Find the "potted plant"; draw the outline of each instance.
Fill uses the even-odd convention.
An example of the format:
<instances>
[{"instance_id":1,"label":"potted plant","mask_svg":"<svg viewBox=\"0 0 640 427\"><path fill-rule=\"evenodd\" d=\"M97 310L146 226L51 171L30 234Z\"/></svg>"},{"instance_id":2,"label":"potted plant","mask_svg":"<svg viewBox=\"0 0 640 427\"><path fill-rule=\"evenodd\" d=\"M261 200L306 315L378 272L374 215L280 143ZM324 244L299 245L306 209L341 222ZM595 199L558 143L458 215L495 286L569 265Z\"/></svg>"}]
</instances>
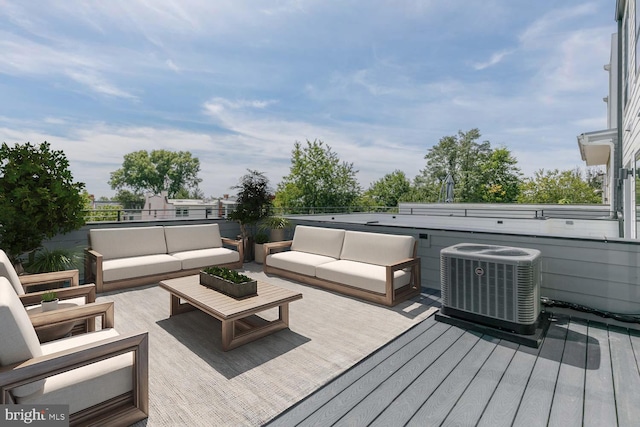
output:
<instances>
[{"instance_id":1,"label":"potted plant","mask_svg":"<svg viewBox=\"0 0 640 427\"><path fill-rule=\"evenodd\" d=\"M276 216L271 216L264 219L261 224L261 228L266 231L269 230L270 235L269 240L273 242L285 240L285 230L291 227L291 222L287 218Z\"/></svg>"},{"instance_id":2,"label":"potted plant","mask_svg":"<svg viewBox=\"0 0 640 427\"><path fill-rule=\"evenodd\" d=\"M55 292L48 291L43 293L41 298L42 312L51 311L57 309L58 305L58 298Z\"/></svg>"},{"instance_id":3,"label":"potted plant","mask_svg":"<svg viewBox=\"0 0 640 427\"><path fill-rule=\"evenodd\" d=\"M239 223L241 234L244 244L245 261L252 261L253 247L250 228L271 214L272 204L272 196L268 180L263 173L253 170L250 170L240 179L240 183L232 188L238 190L235 210L228 215L228 218Z\"/></svg>"},{"instance_id":4,"label":"potted plant","mask_svg":"<svg viewBox=\"0 0 640 427\"><path fill-rule=\"evenodd\" d=\"M218 291L235 298L242 298L257 295L257 281L235 271L224 267L218 267L214 266L205 268L200 271L200 284Z\"/></svg>"},{"instance_id":5,"label":"potted plant","mask_svg":"<svg viewBox=\"0 0 640 427\"><path fill-rule=\"evenodd\" d=\"M264 251L264 243L269 242L269 237L265 232L260 232L255 235L254 240L254 248L255 262L261 265L264 261L265 254Z\"/></svg>"}]
</instances>

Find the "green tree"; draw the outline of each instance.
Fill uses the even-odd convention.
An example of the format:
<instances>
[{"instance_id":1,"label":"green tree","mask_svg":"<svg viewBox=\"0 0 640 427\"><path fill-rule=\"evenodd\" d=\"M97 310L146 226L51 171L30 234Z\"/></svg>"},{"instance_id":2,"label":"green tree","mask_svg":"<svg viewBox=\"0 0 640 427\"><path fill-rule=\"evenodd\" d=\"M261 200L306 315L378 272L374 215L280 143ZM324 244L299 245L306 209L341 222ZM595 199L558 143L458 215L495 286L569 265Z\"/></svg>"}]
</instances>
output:
<instances>
[{"instance_id":1,"label":"green tree","mask_svg":"<svg viewBox=\"0 0 640 427\"><path fill-rule=\"evenodd\" d=\"M448 173L452 176L455 183L454 197L456 202L478 203L491 201L496 202L512 202L516 200L518 184L520 180L520 170L515 166L517 162L507 148L492 149L489 141L478 142L481 135L478 129L474 128L466 132L459 131L457 135L443 137L437 144L433 146L425 156L427 162L425 167L415 181L415 190L411 197L428 197L430 202L434 195L434 188L438 189L438 199L443 200L440 196Z\"/></svg>"},{"instance_id":2,"label":"green tree","mask_svg":"<svg viewBox=\"0 0 640 427\"><path fill-rule=\"evenodd\" d=\"M144 207L145 199L144 195L139 193L135 193L124 189L122 189L117 191L117 192L113 199L119 203L123 209L141 209Z\"/></svg>"},{"instance_id":3,"label":"green tree","mask_svg":"<svg viewBox=\"0 0 640 427\"><path fill-rule=\"evenodd\" d=\"M401 200L411 192L411 184L403 171L395 170L394 172L387 174L383 177L370 185L369 189L364 192L363 199L370 200L373 206L396 207Z\"/></svg>"},{"instance_id":4,"label":"green tree","mask_svg":"<svg viewBox=\"0 0 640 427\"><path fill-rule=\"evenodd\" d=\"M517 166L517 161L511 154L509 150L504 148L493 149L487 160L481 166L481 173L483 177L483 184L482 195L483 201L491 203L515 203L520 192L521 173Z\"/></svg>"},{"instance_id":5,"label":"green tree","mask_svg":"<svg viewBox=\"0 0 640 427\"><path fill-rule=\"evenodd\" d=\"M128 188L135 194L139 195L145 192L151 192L158 195L163 191L167 191L170 198L174 198L175 194L182 189L194 189L202 180L197 177L200 170L200 164L199 159L192 157L191 153L182 151L176 152L165 150L154 150L150 153L145 150L125 154L122 167L111 174L109 183L112 189L122 190Z\"/></svg>"},{"instance_id":6,"label":"green tree","mask_svg":"<svg viewBox=\"0 0 640 427\"><path fill-rule=\"evenodd\" d=\"M290 172L278 185L276 193L276 206L284 208L291 212L304 212L308 209L340 207L351 207L357 204L361 189L355 176L357 172L354 168L352 163L341 162L337 154L332 151L331 147L318 140L311 142L307 140L304 148L300 142L295 142L291 162Z\"/></svg>"},{"instance_id":7,"label":"green tree","mask_svg":"<svg viewBox=\"0 0 640 427\"><path fill-rule=\"evenodd\" d=\"M262 219L271 215L272 209L272 193L269 184L268 178L261 172L248 169L248 173L241 177L238 185L231 188L238 190L235 210L229 214L228 218L238 222L240 226L242 237L246 240L250 235L248 227L256 224Z\"/></svg>"},{"instance_id":8,"label":"green tree","mask_svg":"<svg viewBox=\"0 0 640 427\"><path fill-rule=\"evenodd\" d=\"M42 245L43 240L80 228L85 223L84 200L82 194L84 183L74 182L69 167L69 163L63 151L52 150L46 141L38 146L30 144L16 144L10 148L5 142L0 149L0 225L0 245L14 261L23 254L29 253L29 262L33 262L34 251Z\"/></svg>"},{"instance_id":9,"label":"green tree","mask_svg":"<svg viewBox=\"0 0 640 427\"><path fill-rule=\"evenodd\" d=\"M544 172L544 168L535 172L534 177L524 179L520 187L520 194L518 198L518 203L565 204L594 203L601 203L601 195L586 181L582 178L582 174L579 168L575 168L577 169L561 171L557 169Z\"/></svg>"}]
</instances>

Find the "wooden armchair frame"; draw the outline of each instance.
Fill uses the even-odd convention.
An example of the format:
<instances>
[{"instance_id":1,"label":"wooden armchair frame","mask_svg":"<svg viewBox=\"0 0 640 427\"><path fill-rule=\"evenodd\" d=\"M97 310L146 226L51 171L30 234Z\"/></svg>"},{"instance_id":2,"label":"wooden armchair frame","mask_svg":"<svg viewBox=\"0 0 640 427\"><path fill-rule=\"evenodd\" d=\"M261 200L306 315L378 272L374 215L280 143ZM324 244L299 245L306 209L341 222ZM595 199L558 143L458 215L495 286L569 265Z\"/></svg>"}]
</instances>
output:
<instances>
[{"instance_id":1,"label":"wooden armchair frame","mask_svg":"<svg viewBox=\"0 0 640 427\"><path fill-rule=\"evenodd\" d=\"M0 404L15 403L11 395L10 391L16 387L96 362L130 352L134 352L133 375L133 390L129 392L82 411L70 415L70 425L97 425L126 426L148 417L148 332L143 333L123 335L51 354L38 357L16 364L0 368ZM35 328L71 321L83 320L91 317L102 317L103 328L110 328L114 326L114 315L113 302L93 304L35 314L30 318Z\"/></svg>"},{"instance_id":2,"label":"wooden armchair frame","mask_svg":"<svg viewBox=\"0 0 640 427\"><path fill-rule=\"evenodd\" d=\"M72 270L18 276L26 294L19 295L19 297L25 307L40 304L42 296L45 292L55 292L59 300L63 301L69 299L80 297L85 297L85 304L95 303L96 297L96 288L94 284L79 285L79 270L76 269ZM29 292L29 288L40 285L58 283L62 281L69 281L71 287L57 288L52 288L45 291L41 291ZM95 331L95 318L87 318L74 329L73 333Z\"/></svg>"}]
</instances>

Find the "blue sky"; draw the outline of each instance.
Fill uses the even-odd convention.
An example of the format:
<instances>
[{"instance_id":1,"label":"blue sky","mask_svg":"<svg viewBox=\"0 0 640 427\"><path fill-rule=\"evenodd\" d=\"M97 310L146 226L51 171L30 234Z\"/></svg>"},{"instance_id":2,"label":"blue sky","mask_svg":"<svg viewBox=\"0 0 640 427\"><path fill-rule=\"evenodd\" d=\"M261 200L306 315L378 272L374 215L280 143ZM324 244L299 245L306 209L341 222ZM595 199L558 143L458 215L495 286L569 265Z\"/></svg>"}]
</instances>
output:
<instances>
[{"instance_id":1,"label":"blue sky","mask_svg":"<svg viewBox=\"0 0 640 427\"><path fill-rule=\"evenodd\" d=\"M362 188L398 168L412 180L425 165L424 156L441 137L477 127L493 147L506 146L516 157L525 176L539 169L583 167L576 140L577 134L606 128L607 75L602 66L609 62L611 34L615 32L614 1L436 0L308 0L253 1L231 0L0 1L0 140L9 143L47 141L67 154L75 180L85 182L88 191L98 197L114 195L108 184L110 173L121 166L125 154L139 150L188 150L201 161L201 188L207 197L226 194L248 168L265 172L273 187L288 173L294 142L318 139L330 145L343 161L353 162Z\"/></svg>"}]
</instances>

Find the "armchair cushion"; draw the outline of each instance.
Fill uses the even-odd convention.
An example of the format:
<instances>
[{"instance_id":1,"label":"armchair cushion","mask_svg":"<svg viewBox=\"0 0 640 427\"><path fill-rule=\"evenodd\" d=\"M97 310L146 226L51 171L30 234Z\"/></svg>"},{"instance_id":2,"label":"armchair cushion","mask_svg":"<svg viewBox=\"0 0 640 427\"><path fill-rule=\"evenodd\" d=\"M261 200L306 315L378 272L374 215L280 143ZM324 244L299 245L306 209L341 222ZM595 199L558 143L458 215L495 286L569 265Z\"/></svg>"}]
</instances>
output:
<instances>
[{"instance_id":1,"label":"armchair cushion","mask_svg":"<svg viewBox=\"0 0 640 427\"><path fill-rule=\"evenodd\" d=\"M0 277L0 365L5 366L21 362L42 355L40 343L27 313L24 308L13 287L5 277ZM38 393L43 389L44 379L18 387L13 390L14 396L25 396Z\"/></svg>"},{"instance_id":2,"label":"armchair cushion","mask_svg":"<svg viewBox=\"0 0 640 427\"><path fill-rule=\"evenodd\" d=\"M13 265L4 251L0 249L0 276L7 278L10 283L13 287L18 295L23 295L25 292Z\"/></svg>"},{"instance_id":3,"label":"armchair cushion","mask_svg":"<svg viewBox=\"0 0 640 427\"><path fill-rule=\"evenodd\" d=\"M95 405L128 392L133 388L132 373L133 357L131 353L126 353L121 355L55 375L47 378L41 394L35 394L17 399L18 403L49 404L70 404L69 412L74 413ZM96 342L119 335L114 329L110 328L87 334L83 334L46 343L41 345L43 355L48 355L61 351Z\"/></svg>"}]
</instances>

